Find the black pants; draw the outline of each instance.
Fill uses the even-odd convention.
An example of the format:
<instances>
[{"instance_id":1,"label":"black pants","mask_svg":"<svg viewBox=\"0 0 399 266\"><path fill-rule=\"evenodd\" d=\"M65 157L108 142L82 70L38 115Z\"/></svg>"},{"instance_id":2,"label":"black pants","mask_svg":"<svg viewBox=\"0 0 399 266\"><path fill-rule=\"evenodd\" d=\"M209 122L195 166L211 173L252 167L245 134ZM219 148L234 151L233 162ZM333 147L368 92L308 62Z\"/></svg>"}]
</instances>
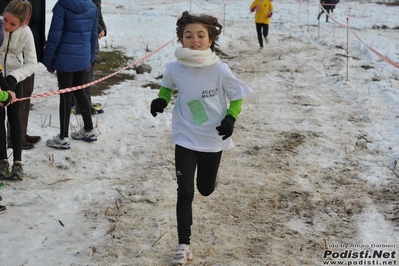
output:
<instances>
[{"instance_id":1,"label":"black pants","mask_svg":"<svg viewBox=\"0 0 399 266\"><path fill-rule=\"evenodd\" d=\"M20 114L21 110L21 101L12 103L7 107L0 107L0 120L2 121L0 127L0 159L3 160L8 158L7 153L7 148L6 143L7 141L6 124L4 123L5 119L5 115L6 111L5 108L7 108L7 114L10 131L11 142L13 147L13 157L14 161L22 161L22 131ZM17 98L22 98L22 85L23 84L19 83L16 85L16 89L15 93Z\"/></svg>"},{"instance_id":2,"label":"black pants","mask_svg":"<svg viewBox=\"0 0 399 266\"><path fill-rule=\"evenodd\" d=\"M22 137L24 141L26 134L27 136L27 128L30 109L30 105L31 99L26 99L28 100L21 101L20 114L22 133ZM22 87L22 96L23 98L32 96L34 85L34 80L35 74L32 74L32 75L28 77L24 80L20 82L20 83ZM11 141L9 123L7 123L8 132L7 133L7 137L8 141Z\"/></svg>"},{"instance_id":3,"label":"black pants","mask_svg":"<svg viewBox=\"0 0 399 266\"><path fill-rule=\"evenodd\" d=\"M269 26L268 24L256 23L256 27L257 35L260 47L263 47L263 36L265 39L268 35ZM263 30L263 34L262 32Z\"/></svg>"},{"instance_id":4,"label":"black pants","mask_svg":"<svg viewBox=\"0 0 399 266\"><path fill-rule=\"evenodd\" d=\"M94 68L95 64L93 62L91 69L85 73L84 84L85 84L89 83L93 81L94 73ZM82 90L84 90L87 97L89 101L90 109L92 109L92 105L91 96L92 95L91 90L91 86L89 86ZM75 104L75 97L72 97L71 107L72 106L74 106L77 113L80 113L80 107L77 103L76 107Z\"/></svg>"},{"instance_id":5,"label":"black pants","mask_svg":"<svg viewBox=\"0 0 399 266\"><path fill-rule=\"evenodd\" d=\"M23 139L27 133L27 129L29 114L30 108L30 104L31 100L29 99L21 102L21 119L22 129ZM33 74L27 78L23 81L21 82L23 87L22 97L31 97L33 92L34 86L34 82L35 74Z\"/></svg>"},{"instance_id":6,"label":"black pants","mask_svg":"<svg viewBox=\"0 0 399 266\"><path fill-rule=\"evenodd\" d=\"M333 9L329 8L331 7L326 7L325 10L326 10L329 15L330 13L330 9L332 14L333 13ZM321 15L324 13L324 10L322 9L317 18L319 20ZM328 22L328 15L326 15L326 22Z\"/></svg>"},{"instance_id":7,"label":"black pants","mask_svg":"<svg viewBox=\"0 0 399 266\"><path fill-rule=\"evenodd\" d=\"M69 126L71 110L71 106L72 94L78 102L80 109L84 124L84 128L88 131L92 130L93 128L89 102L87 97L83 89L76 90L76 91L60 94L60 105L59 109L60 121L60 137L64 138L69 136ZM57 76L59 89L69 88L81 85L83 85L86 72L85 71L69 72L57 72Z\"/></svg>"},{"instance_id":8,"label":"black pants","mask_svg":"<svg viewBox=\"0 0 399 266\"><path fill-rule=\"evenodd\" d=\"M196 168L197 170L197 190L204 196L209 196L214 191L217 174L221 159L222 151L218 152L200 152L192 150L176 145L175 150L175 154L176 172L178 189L176 213L177 211L177 221L179 244L190 244L192 217L192 203L194 196L194 178Z\"/></svg>"}]
</instances>

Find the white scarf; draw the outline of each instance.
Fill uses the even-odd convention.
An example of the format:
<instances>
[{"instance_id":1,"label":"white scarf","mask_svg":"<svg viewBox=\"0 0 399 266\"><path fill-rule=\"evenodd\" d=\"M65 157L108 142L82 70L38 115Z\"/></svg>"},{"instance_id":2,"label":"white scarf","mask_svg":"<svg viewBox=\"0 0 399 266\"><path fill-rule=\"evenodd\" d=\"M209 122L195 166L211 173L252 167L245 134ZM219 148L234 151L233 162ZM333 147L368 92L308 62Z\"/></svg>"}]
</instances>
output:
<instances>
[{"instance_id":1,"label":"white scarf","mask_svg":"<svg viewBox=\"0 0 399 266\"><path fill-rule=\"evenodd\" d=\"M177 58L177 62L178 62L183 65L193 67L203 67L212 65L219 61L219 57L209 48L206 50L193 50L186 48L177 48L175 51L175 55Z\"/></svg>"}]
</instances>

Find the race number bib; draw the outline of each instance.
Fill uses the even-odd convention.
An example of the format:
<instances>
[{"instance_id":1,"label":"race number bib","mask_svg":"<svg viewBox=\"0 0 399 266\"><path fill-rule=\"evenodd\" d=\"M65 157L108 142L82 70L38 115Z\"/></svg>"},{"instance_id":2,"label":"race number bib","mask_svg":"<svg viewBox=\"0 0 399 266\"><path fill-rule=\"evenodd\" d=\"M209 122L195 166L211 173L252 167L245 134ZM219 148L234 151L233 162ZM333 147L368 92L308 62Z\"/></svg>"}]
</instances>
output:
<instances>
[{"instance_id":1,"label":"race number bib","mask_svg":"<svg viewBox=\"0 0 399 266\"><path fill-rule=\"evenodd\" d=\"M194 122L196 125L200 125L205 122L208 121L208 117L204 107L201 101L199 100L193 100L187 103L193 118Z\"/></svg>"}]
</instances>

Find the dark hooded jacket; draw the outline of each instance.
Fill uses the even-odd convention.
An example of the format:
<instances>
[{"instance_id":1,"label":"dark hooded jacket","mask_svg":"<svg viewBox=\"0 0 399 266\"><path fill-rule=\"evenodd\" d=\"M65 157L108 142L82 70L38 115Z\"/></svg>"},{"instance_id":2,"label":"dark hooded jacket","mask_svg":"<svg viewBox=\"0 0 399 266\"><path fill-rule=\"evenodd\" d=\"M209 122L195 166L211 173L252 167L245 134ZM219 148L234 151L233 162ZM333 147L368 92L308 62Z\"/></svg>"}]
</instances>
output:
<instances>
[{"instance_id":1,"label":"dark hooded jacket","mask_svg":"<svg viewBox=\"0 0 399 266\"><path fill-rule=\"evenodd\" d=\"M56 71L67 72L75 72L89 69L94 59L98 35L97 24L97 9L92 0L59 0L55 5L53 9L53 14L42 62L45 66Z\"/></svg>"},{"instance_id":2,"label":"dark hooded jacket","mask_svg":"<svg viewBox=\"0 0 399 266\"><path fill-rule=\"evenodd\" d=\"M340 0L320 0L320 2L322 5L322 7L326 10L334 10L336 5L339 1Z\"/></svg>"},{"instance_id":3,"label":"dark hooded jacket","mask_svg":"<svg viewBox=\"0 0 399 266\"><path fill-rule=\"evenodd\" d=\"M45 19L46 11L45 0L30 0L32 7L32 14L30 19L29 26L33 34L35 42L36 53L38 62L41 62L45 45L46 40L45 39Z\"/></svg>"},{"instance_id":4,"label":"dark hooded jacket","mask_svg":"<svg viewBox=\"0 0 399 266\"><path fill-rule=\"evenodd\" d=\"M104 31L104 38L107 34L107 29L104 21L103 18L101 10L101 0L92 0L95 5L96 5L98 12L97 20L98 26L98 33L99 35L102 30ZM94 62L96 63L100 63L101 61L99 45L97 42L97 48L95 54L95 58Z\"/></svg>"}]
</instances>

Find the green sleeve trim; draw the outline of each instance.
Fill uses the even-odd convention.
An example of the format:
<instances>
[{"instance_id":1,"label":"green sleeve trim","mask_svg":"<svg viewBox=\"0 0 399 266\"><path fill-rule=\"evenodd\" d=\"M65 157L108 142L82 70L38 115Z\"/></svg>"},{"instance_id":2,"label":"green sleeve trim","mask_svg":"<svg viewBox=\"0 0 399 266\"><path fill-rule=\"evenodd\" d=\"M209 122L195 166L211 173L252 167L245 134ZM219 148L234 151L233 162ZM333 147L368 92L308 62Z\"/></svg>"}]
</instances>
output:
<instances>
[{"instance_id":1,"label":"green sleeve trim","mask_svg":"<svg viewBox=\"0 0 399 266\"><path fill-rule=\"evenodd\" d=\"M8 100L9 96L8 92L6 91L0 91L0 102L4 102Z\"/></svg>"},{"instance_id":2,"label":"green sleeve trim","mask_svg":"<svg viewBox=\"0 0 399 266\"><path fill-rule=\"evenodd\" d=\"M241 108L243 100L241 98L240 100L230 101L230 106L227 111L227 114L230 115L236 119L237 119L239 114L240 114L241 110Z\"/></svg>"},{"instance_id":3,"label":"green sleeve trim","mask_svg":"<svg viewBox=\"0 0 399 266\"><path fill-rule=\"evenodd\" d=\"M169 89L165 87L161 86L160 89L158 96L158 97L163 99L167 101L168 105L171 99L172 94L173 96L173 90Z\"/></svg>"}]
</instances>

